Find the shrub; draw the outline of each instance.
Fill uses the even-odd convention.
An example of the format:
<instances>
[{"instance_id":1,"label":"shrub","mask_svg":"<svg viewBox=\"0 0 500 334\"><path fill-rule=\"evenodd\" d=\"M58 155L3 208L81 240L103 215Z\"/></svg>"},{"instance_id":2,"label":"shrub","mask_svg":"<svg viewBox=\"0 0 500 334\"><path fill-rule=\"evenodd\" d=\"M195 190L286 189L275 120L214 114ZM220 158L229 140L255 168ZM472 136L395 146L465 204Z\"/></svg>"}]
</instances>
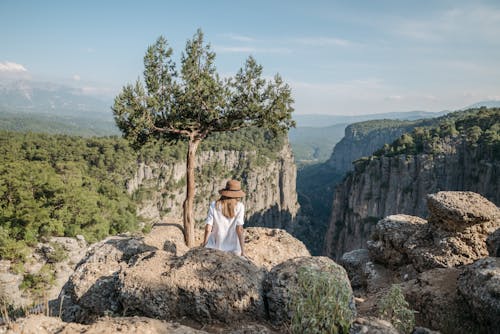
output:
<instances>
[{"instance_id":1,"label":"shrub","mask_svg":"<svg viewBox=\"0 0 500 334\"><path fill-rule=\"evenodd\" d=\"M68 256L67 252L64 247L60 244L56 242L51 242L50 245L52 247L53 251L52 251L47 254L46 255L48 264L49 263L54 263L61 262L66 259L68 258Z\"/></svg>"},{"instance_id":2,"label":"shrub","mask_svg":"<svg viewBox=\"0 0 500 334\"><path fill-rule=\"evenodd\" d=\"M49 264L45 264L36 274L28 273L25 274L21 283L19 287L21 290L25 290L31 293L35 297L41 298L46 290L47 290L55 284L55 271L53 266Z\"/></svg>"},{"instance_id":3,"label":"shrub","mask_svg":"<svg viewBox=\"0 0 500 334\"><path fill-rule=\"evenodd\" d=\"M403 333L410 333L415 325L414 311L409 308L409 305L404 296L400 285L394 283L391 287L388 293L382 299L379 306L379 313L381 318L391 322L396 329Z\"/></svg>"},{"instance_id":4,"label":"shrub","mask_svg":"<svg viewBox=\"0 0 500 334\"><path fill-rule=\"evenodd\" d=\"M354 319L353 311L349 307L352 293L348 283L344 280L340 279L330 272L326 271L324 272L308 268L300 268L298 272L298 286L297 290L291 292L291 296L289 308L292 314L290 328L292 333L316 334L325 333L348 333L350 326Z\"/></svg>"}]
</instances>

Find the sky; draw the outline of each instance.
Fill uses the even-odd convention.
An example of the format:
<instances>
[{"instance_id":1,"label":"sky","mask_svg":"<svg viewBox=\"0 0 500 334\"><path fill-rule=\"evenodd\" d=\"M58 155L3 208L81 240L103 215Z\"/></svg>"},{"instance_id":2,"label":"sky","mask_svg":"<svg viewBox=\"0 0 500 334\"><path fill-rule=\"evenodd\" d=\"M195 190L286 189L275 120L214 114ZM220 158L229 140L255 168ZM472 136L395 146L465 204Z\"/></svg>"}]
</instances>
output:
<instances>
[{"instance_id":1,"label":"sky","mask_svg":"<svg viewBox=\"0 0 500 334\"><path fill-rule=\"evenodd\" d=\"M292 88L296 114L322 114L349 115L416 110L437 111L458 109L482 100L500 100L500 1L449 0L391 1L374 0L332 1L255 0L251 1L186 0L182 1L50 1L0 0L0 78L17 78L58 83L78 87L85 94L100 96L111 100L123 86L142 76L144 51L162 34L174 50L174 55L179 58L187 42L200 27L217 55L216 66L222 76L233 76L251 54L263 67L266 78L279 73Z\"/></svg>"}]
</instances>

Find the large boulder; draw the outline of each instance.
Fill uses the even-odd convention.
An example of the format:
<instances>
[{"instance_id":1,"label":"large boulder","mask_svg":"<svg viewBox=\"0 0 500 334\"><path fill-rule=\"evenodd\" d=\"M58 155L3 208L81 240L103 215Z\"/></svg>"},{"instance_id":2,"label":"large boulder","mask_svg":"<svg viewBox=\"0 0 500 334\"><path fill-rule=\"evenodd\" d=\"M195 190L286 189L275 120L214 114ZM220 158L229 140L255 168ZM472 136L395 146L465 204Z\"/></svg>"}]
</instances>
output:
<instances>
[{"instance_id":1,"label":"large boulder","mask_svg":"<svg viewBox=\"0 0 500 334\"><path fill-rule=\"evenodd\" d=\"M496 231L489 235L489 236L486 241L489 254L489 256L494 257L500 257L500 229L499 227Z\"/></svg>"},{"instance_id":2,"label":"large boulder","mask_svg":"<svg viewBox=\"0 0 500 334\"><path fill-rule=\"evenodd\" d=\"M500 258L485 258L477 261L473 264L465 267L458 280L458 289L465 299L470 307L468 308L475 316L479 323L483 324L485 332L492 333L499 330L500 326Z\"/></svg>"},{"instance_id":3,"label":"large boulder","mask_svg":"<svg viewBox=\"0 0 500 334\"><path fill-rule=\"evenodd\" d=\"M66 321L85 321L108 313L115 314L121 312L121 306L118 300L117 284L118 278L118 272L122 266L138 254L155 249L156 248L144 244L140 238L122 237L118 236L105 239L105 240L93 245L79 264L63 288L59 300L64 305L60 308L63 310L62 318ZM60 305L57 304L52 307L58 309Z\"/></svg>"},{"instance_id":4,"label":"large boulder","mask_svg":"<svg viewBox=\"0 0 500 334\"><path fill-rule=\"evenodd\" d=\"M427 222L422 218L406 215L391 215L379 221L376 226L371 239L367 243L371 258L390 267L398 267L412 262L411 251L417 247L421 246L422 241L426 239L427 229Z\"/></svg>"},{"instance_id":5,"label":"large boulder","mask_svg":"<svg viewBox=\"0 0 500 334\"><path fill-rule=\"evenodd\" d=\"M206 248L195 248L180 257L173 257L168 253L162 250L141 255L134 264L122 270L119 276L119 300L127 314L134 314L163 319L178 319L184 317L204 323L213 321L228 322L246 319L265 319L265 309L262 288L265 271L255 265L249 261L234 254Z\"/></svg>"},{"instance_id":6,"label":"large boulder","mask_svg":"<svg viewBox=\"0 0 500 334\"><path fill-rule=\"evenodd\" d=\"M284 230L280 229L259 227L250 227L245 229L245 246L246 256L255 264L269 270L278 264L290 259L297 257L310 256L310 253L302 242L294 237Z\"/></svg>"},{"instance_id":7,"label":"large boulder","mask_svg":"<svg viewBox=\"0 0 500 334\"><path fill-rule=\"evenodd\" d=\"M298 284L298 273L300 268L306 268L322 272L328 272L337 280L339 284L344 285L351 293L349 306L354 317L356 312L352 290L347 274L344 268L337 264L332 260L326 257L302 257L288 260L274 267L269 273L264 283L264 291L267 301L269 316L271 321L276 325L283 325L290 321L292 315L288 306L292 295L295 290L300 288Z\"/></svg>"},{"instance_id":8,"label":"large boulder","mask_svg":"<svg viewBox=\"0 0 500 334\"><path fill-rule=\"evenodd\" d=\"M474 333L478 331L478 325L474 318L470 315L469 309L463 297L458 294L457 289L457 280L462 269L452 268L436 268L420 274L416 279L403 283L402 286L406 299L410 305L410 308L416 311L415 316L417 324L442 331L444 333Z\"/></svg>"},{"instance_id":9,"label":"large boulder","mask_svg":"<svg viewBox=\"0 0 500 334\"><path fill-rule=\"evenodd\" d=\"M445 268L465 265L488 255L486 244L487 237L500 226L499 210L494 204L477 194L469 192L441 192L428 196L429 212L429 224L421 218L403 215L397 215L389 216L377 223L372 239L367 243L371 258L378 262L395 269L406 265L410 265L419 272L435 268Z\"/></svg>"},{"instance_id":10,"label":"large boulder","mask_svg":"<svg viewBox=\"0 0 500 334\"><path fill-rule=\"evenodd\" d=\"M478 224L494 221L500 219L500 213L497 206L480 195L474 192L454 191L441 191L427 196L427 203L429 211L429 215L428 219L431 224L436 224L442 229L454 232L463 230L468 227Z\"/></svg>"}]
</instances>

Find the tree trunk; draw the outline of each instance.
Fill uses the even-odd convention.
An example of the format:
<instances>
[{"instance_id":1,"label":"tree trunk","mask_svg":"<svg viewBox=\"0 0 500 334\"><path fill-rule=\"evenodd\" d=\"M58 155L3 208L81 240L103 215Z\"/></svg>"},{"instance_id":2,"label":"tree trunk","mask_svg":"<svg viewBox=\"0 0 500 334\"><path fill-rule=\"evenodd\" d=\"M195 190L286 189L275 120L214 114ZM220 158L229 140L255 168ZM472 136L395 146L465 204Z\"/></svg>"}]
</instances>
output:
<instances>
[{"instance_id":1,"label":"tree trunk","mask_svg":"<svg viewBox=\"0 0 500 334\"><path fill-rule=\"evenodd\" d=\"M186 198L183 205L183 212L184 234L185 242L188 247L194 247L194 224L195 224L193 212L193 207L195 192L195 155L200 142L200 139L189 139L186 166Z\"/></svg>"}]
</instances>

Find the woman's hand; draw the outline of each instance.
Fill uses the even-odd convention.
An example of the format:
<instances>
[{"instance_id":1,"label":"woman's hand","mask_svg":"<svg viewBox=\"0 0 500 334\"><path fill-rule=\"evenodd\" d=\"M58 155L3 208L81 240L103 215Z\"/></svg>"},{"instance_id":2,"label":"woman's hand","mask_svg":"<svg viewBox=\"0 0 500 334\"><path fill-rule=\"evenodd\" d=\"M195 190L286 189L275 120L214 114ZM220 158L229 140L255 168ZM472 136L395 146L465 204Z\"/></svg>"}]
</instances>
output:
<instances>
[{"instance_id":1,"label":"woman's hand","mask_svg":"<svg viewBox=\"0 0 500 334\"><path fill-rule=\"evenodd\" d=\"M204 240L202 244L201 243L201 247L205 247L208 242L208 239L210 234L212 230L212 225L206 224L205 227Z\"/></svg>"}]
</instances>

